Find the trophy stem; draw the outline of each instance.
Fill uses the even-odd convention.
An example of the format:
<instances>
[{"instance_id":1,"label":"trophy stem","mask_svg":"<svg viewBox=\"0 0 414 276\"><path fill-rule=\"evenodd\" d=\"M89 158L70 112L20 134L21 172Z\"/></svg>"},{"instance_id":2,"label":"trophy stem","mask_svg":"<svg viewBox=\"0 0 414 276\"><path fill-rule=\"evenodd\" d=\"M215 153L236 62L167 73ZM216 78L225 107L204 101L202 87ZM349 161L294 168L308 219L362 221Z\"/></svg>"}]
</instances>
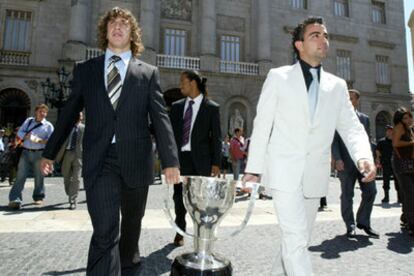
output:
<instances>
[{"instance_id":1,"label":"trophy stem","mask_svg":"<svg viewBox=\"0 0 414 276\"><path fill-rule=\"evenodd\" d=\"M195 252L196 252L203 255L211 255L213 249L213 245L216 238L215 237L215 229L217 225L207 224L202 225L198 225L194 222L194 240L193 238Z\"/></svg>"}]
</instances>

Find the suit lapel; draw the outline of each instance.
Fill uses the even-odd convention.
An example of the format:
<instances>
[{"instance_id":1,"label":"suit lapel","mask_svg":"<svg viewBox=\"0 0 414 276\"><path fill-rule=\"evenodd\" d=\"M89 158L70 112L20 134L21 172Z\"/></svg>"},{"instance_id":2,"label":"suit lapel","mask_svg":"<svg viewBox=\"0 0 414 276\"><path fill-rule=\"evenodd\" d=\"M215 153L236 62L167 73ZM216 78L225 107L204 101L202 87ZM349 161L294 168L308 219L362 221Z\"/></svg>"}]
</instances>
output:
<instances>
[{"instance_id":1,"label":"suit lapel","mask_svg":"<svg viewBox=\"0 0 414 276\"><path fill-rule=\"evenodd\" d=\"M178 106L177 127L178 126L183 126L183 122L184 110L186 100L184 99ZM182 139L183 133L182 128L178 131L178 135L179 146L181 149L182 143Z\"/></svg>"},{"instance_id":2,"label":"suit lapel","mask_svg":"<svg viewBox=\"0 0 414 276\"><path fill-rule=\"evenodd\" d=\"M291 93L296 93L295 97L297 98L299 107L299 110L303 110L303 115L309 125L311 123L310 120L309 112L308 95L305 81L303 73L299 62L297 62L293 67L292 69L292 73L287 81L287 82L291 87Z\"/></svg>"},{"instance_id":3,"label":"suit lapel","mask_svg":"<svg viewBox=\"0 0 414 276\"><path fill-rule=\"evenodd\" d=\"M192 131L191 136L197 131L197 126L201 123L199 123L201 119L204 114L206 109L206 105L208 100L206 99L204 95L203 94L203 99L200 105L200 107L196 115L196 119L195 119Z\"/></svg>"},{"instance_id":4,"label":"suit lapel","mask_svg":"<svg viewBox=\"0 0 414 276\"><path fill-rule=\"evenodd\" d=\"M105 84L105 77L104 79L105 73L105 61L104 54L96 59L96 64L95 64L93 73L97 84L99 84L99 86L96 92L94 93L97 93L97 97L101 97L101 94L104 98L104 102L105 101L107 105L111 106L112 111L113 110L108 94Z\"/></svg>"},{"instance_id":5,"label":"suit lapel","mask_svg":"<svg viewBox=\"0 0 414 276\"><path fill-rule=\"evenodd\" d=\"M140 68L140 67L142 63L141 61L133 57L131 57L127 69L124 81L123 82L121 93L118 104L116 109L117 111L120 107L125 101L128 95L128 93L134 93L133 89L131 88L131 84L135 83L132 79L133 77L138 76Z\"/></svg>"},{"instance_id":6,"label":"suit lapel","mask_svg":"<svg viewBox=\"0 0 414 276\"><path fill-rule=\"evenodd\" d=\"M326 104L326 92L327 94L330 88L330 83L327 75L324 71L322 67L321 68L320 75L320 79L318 95L317 105L315 110L314 119L312 123L312 126L317 126L320 122L320 110L324 110L323 109L322 107Z\"/></svg>"}]
</instances>

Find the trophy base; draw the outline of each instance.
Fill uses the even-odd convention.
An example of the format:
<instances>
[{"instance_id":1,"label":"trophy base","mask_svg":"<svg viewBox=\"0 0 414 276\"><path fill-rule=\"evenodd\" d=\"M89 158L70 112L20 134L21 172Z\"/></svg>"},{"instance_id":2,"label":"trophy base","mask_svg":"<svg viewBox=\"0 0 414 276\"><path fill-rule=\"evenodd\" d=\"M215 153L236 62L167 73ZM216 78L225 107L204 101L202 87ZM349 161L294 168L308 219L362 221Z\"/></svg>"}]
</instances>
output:
<instances>
[{"instance_id":1,"label":"trophy base","mask_svg":"<svg viewBox=\"0 0 414 276\"><path fill-rule=\"evenodd\" d=\"M171 276L232 276L232 268L231 263L227 260L221 257L215 256L210 255L207 261L211 264L211 261L213 261L212 267L207 267L207 265L201 266L199 261L193 262L198 259L196 253L189 253L177 257L174 261L171 268Z\"/></svg>"}]
</instances>

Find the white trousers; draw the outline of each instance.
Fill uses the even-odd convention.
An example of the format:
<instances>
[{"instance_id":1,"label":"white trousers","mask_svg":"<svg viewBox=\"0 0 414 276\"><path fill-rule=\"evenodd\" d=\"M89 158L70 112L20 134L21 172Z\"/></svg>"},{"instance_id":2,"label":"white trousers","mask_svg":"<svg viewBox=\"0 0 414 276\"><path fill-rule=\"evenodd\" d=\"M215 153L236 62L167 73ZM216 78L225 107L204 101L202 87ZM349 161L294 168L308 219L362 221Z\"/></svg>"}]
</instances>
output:
<instances>
[{"instance_id":1,"label":"white trousers","mask_svg":"<svg viewBox=\"0 0 414 276\"><path fill-rule=\"evenodd\" d=\"M277 246L271 275L306 276L312 275L312 267L310 255L308 249L314 222L315 221L320 198L305 198L301 188L296 191L288 192L272 189L273 201L281 232L281 244Z\"/></svg>"}]
</instances>

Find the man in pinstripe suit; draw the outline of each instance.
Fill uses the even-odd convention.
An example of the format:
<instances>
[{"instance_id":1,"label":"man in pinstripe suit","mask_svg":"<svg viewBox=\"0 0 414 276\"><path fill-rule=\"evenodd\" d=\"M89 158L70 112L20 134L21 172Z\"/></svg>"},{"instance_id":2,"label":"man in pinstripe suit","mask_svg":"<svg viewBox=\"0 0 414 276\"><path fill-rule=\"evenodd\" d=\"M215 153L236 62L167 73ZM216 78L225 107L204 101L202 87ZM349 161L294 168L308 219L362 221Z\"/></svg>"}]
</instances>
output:
<instances>
[{"instance_id":1,"label":"man in pinstripe suit","mask_svg":"<svg viewBox=\"0 0 414 276\"><path fill-rule=\"evenodd\" d=\"M142 62L136 58L143 50L140 37L140 30L135 18L128 10L115 7L101 18L98 28L98 45L105 51L105 55L89 60L76 66L73 75L72 92L43 154L41 169L45 175L53 171L53 160L72 128L77 114L84 108L86 121L83 145L83 173L88 209L94 229L90 245L87 268L87 275L118 275L133 271L140 265L138 242L141 228L141 221L144 214L149 184L153 181L152 145L149 127L149 117L152 123L167 183L179 183L179 175L177 150L169 118L166 111L159 84L159 74L157 68ZM121 227L119 228L120 211L122 215ZM121 228L121 237L118 229Z\"/></svg>"}]
</instances>

